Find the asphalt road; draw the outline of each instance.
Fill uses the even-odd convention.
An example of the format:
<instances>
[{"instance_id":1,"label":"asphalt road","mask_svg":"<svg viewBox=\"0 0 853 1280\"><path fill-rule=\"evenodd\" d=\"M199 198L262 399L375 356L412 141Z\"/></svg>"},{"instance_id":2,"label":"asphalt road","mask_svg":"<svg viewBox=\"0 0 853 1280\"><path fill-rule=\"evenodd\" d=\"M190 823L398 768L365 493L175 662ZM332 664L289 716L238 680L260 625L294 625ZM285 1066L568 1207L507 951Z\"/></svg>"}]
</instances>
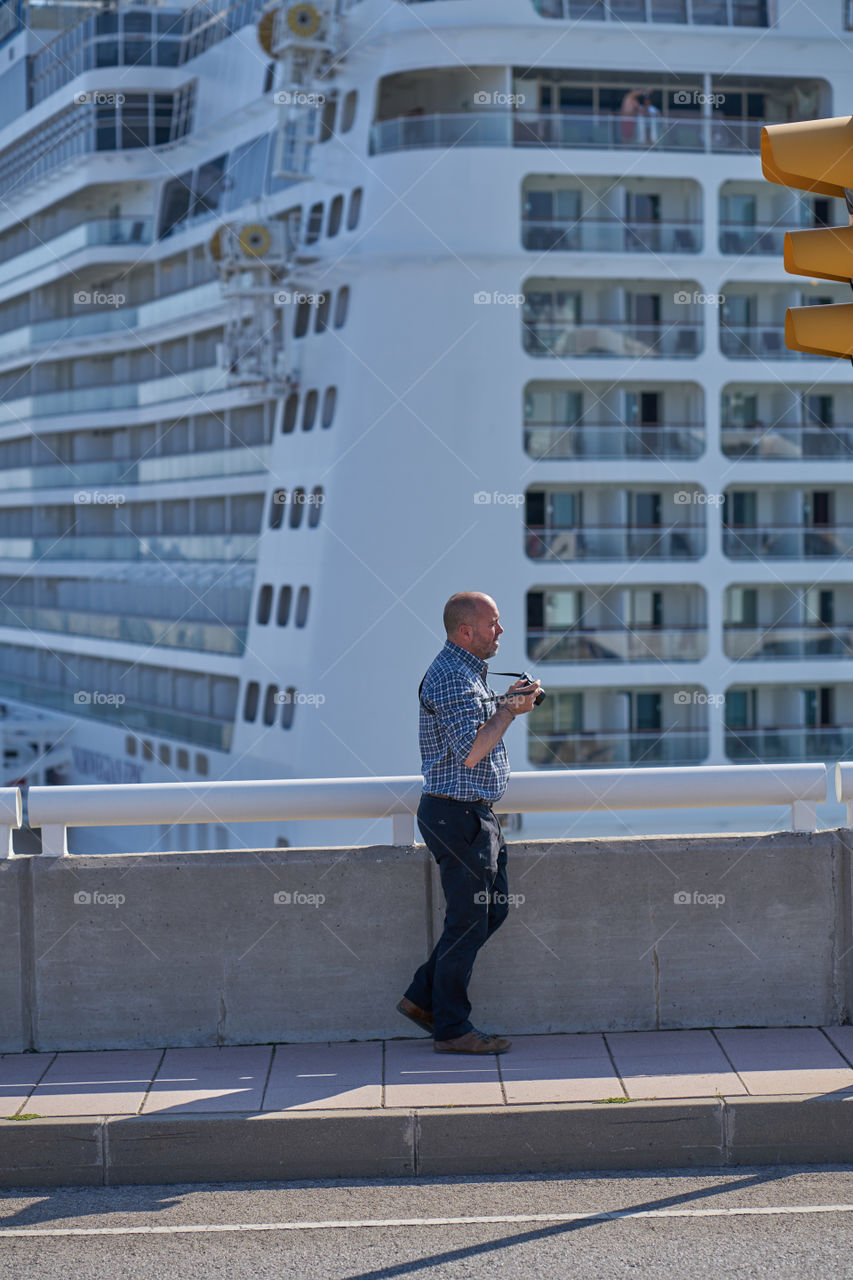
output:
<instances>
[{"instance_id":1,"label":"asphalt road","mask_svg":"<svg viewBox=\"0 0 853 1280\"><path fill-rule=\"evenodd\" d=\"M397 1276L426 1280L619 1280L623 1277L732 1278L853 1277L853 1167L784 1167L771 1169L486 1178L354 1181L0 1191L0 1275L6 1280L158 1280L175 1275L183 1280L297 1278L311 1280L389 1280ZM445 1221L486 1216L487 1222Z\"/></svg>"}]
</instances>

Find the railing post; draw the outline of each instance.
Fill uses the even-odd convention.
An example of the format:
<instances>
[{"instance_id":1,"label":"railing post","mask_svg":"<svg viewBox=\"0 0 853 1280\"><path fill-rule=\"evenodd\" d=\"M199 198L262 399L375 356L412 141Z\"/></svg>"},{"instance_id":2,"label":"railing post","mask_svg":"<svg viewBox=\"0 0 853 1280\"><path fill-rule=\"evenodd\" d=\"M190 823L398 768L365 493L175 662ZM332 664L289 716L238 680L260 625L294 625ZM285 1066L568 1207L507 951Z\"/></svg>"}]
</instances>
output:
<instances>
[{"instance_id":1,"label":"railing post","mask_svg":"<svg viewBox=\"0 0 853 1280\"><path fill-rule=\"evenodd\" d=\"M13 831L21 827L22 817L22 796L19 788L3 788L0 792L0 859L14 858L13 839Z\"/></svg>"},{"instance_id":2,"label":"railing post","mask_svg":"<svg viewBox=\"0 0 853 1280\"><path fill-rule=\"evenodd\" d=\"M50 825L42 825L41 831L42 847L41 852L42 856L50 856L55 857L68 856L67 840L66 839L67 829L65 825Z\"/></svg>"},{"instance_id":3,"label":"railing post","mask_svg":"<svg viewBox=\"0 0 853 1280\"><path fill-rule=\"evenodd\" d=\"M410 812L392 814L392 844L396 846L409 846L415 844L414 815Z\"/></svg>"},{"instance_id":4,"label":"railing post","mask_svg":"<svg viewBox=\"0 0 853 1280\"><path fill-rule=\"evenodd\" d=\"M816 804L805 801L795 801L791 806L792 831L813 832L817 830L817 819Z\"/></svg>"}]
</instances>

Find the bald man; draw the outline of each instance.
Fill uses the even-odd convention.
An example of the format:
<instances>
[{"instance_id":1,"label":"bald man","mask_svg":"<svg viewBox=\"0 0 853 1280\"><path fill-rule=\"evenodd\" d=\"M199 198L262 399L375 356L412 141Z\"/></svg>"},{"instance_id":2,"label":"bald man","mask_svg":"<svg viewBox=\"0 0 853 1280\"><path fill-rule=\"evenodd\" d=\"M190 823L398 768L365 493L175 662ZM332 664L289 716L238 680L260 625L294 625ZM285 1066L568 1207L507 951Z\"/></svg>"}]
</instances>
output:
<instances>
[{"instance_id":1,"label":"bald man","mask_svg":"<svg viewBox=\"0 0 853 1280\"><path fill-rule=\"evenodd\" d=\"M508 912L507 853L493 805L503 795L510 772L503 735L516 716L530 712L541 685L518 679L501 698L488 686L488 659L496 654L502 629L495 600L481 592L462 592L451 596L444 608L445 644L421 682L419 730L424 787L417 814L420 832L438 866L446 904L444 931L429 959L417 971L397 1010L433 1036L435 1052L474 1054L502 1053L510 1048L510 1040L478 1031L471 1022L467 990L477 952L504 921Z\"/></svg>"}]
</instances>

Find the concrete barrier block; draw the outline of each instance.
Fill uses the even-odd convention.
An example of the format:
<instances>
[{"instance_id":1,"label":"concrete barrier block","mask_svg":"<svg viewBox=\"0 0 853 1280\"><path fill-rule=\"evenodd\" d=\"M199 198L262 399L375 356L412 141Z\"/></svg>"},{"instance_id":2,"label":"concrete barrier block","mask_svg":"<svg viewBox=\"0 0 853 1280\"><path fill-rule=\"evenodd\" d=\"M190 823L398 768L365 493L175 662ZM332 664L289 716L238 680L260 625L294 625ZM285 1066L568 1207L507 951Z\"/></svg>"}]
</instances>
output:
<instances>
[{"instance_id":1,"label":"concrete barrier block","mask_svg":"<svg viewBox=\"0 0 853 1280\"><path fill-rule=\"evenodd\" d=\"M426 946L424 855L390 848L343 849L40 859L36 870L36 978L38 1009L38 1047L75 1049L200 1045L378 1037L403 1031L395 1006Z\"/></svg>"},{"instance_id":2,"label":"concrete barrier block","mask_svg":"<svg viewBox=\"0 0 853 1280\"><path fill-rule=\"evenodd\" d=\"M419 1112L417 1118L418 1175L465 1175L583 1170L716 1166L722 1164L722 1107L718 1101L692 1100L678 1103L665 1101L514 1107L499 1110L459 1108Z\"/></svg>"},{"instance_id":3,"label":"concrete barrier block","mask_svg":"<svg viewBox=\"0 0 853 1280\"><path fill-rule=\"evenodd\" d=\"M7 859L0 862L0 1052L20 1052L30 1047L24 1024L24 998L25 976L22 970L22 960L27 953L26 937L22 948L22 908L26 911L26 894L21 893L21 878L26 874L27 860Z\"/></svg>"},{"instance_id":4,"label":"concrete barrier block","mask_svg":"<svg viewBox=\"0 0 853 1280\"><path fill-rule=\"evenodd\" d=\"M409 1113L352 1111L303 1114L270 1113L252 1118L221 1115L119 1117L108 1119L108 1162L105 1179L109 1185L354 1177L399 1177L413 1174L413 1118Z\"/></svg>"},{"instance_id":5,"label":"concrete barrier block","mask_svg":"<svg viewBox=\"0 0 853 1280\"><path fill-rule=\"evenodd\" d=\"M0 1186L37 1187L68 1185L93 1186L103 1184L102 1142L101 1123L96 1119L76 1119L0 1121Z\"/></svg>"},{"instance_id":6,"label":"concrete barrier block","mask_svg":"<svg viewBox=\"0 0 853 1280\"><path fill-rule=\"evenodd\" d=\"M728 1140L727 1145L727 1163L737 1165L824 1163L853 1163L853 1129L850 1118L853 1101L850 1097L811 1097L734 1097L726 1099Z\"/></svg>"}]
</instances>

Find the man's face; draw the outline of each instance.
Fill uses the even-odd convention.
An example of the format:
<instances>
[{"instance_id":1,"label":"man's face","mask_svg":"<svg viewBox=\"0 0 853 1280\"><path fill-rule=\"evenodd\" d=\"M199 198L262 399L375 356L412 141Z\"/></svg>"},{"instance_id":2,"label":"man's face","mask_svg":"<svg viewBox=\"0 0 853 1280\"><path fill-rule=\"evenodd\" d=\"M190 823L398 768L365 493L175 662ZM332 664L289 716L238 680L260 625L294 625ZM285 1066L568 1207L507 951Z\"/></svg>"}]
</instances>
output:
<instances>
[{"instance_id":1,"label":"man's face","mask_svg":"<svg viewBox=\"0 0 853 1280\"><path fill-rule=\"evenodd\" d=\"M469 643L470 652L485 661L494 656L497 652L499 645L499 638L503 631L499 619L499 613L495 601L481 602L478 608L476 618L470 629L472 634Z\"/></svg>"}]
</instances>

